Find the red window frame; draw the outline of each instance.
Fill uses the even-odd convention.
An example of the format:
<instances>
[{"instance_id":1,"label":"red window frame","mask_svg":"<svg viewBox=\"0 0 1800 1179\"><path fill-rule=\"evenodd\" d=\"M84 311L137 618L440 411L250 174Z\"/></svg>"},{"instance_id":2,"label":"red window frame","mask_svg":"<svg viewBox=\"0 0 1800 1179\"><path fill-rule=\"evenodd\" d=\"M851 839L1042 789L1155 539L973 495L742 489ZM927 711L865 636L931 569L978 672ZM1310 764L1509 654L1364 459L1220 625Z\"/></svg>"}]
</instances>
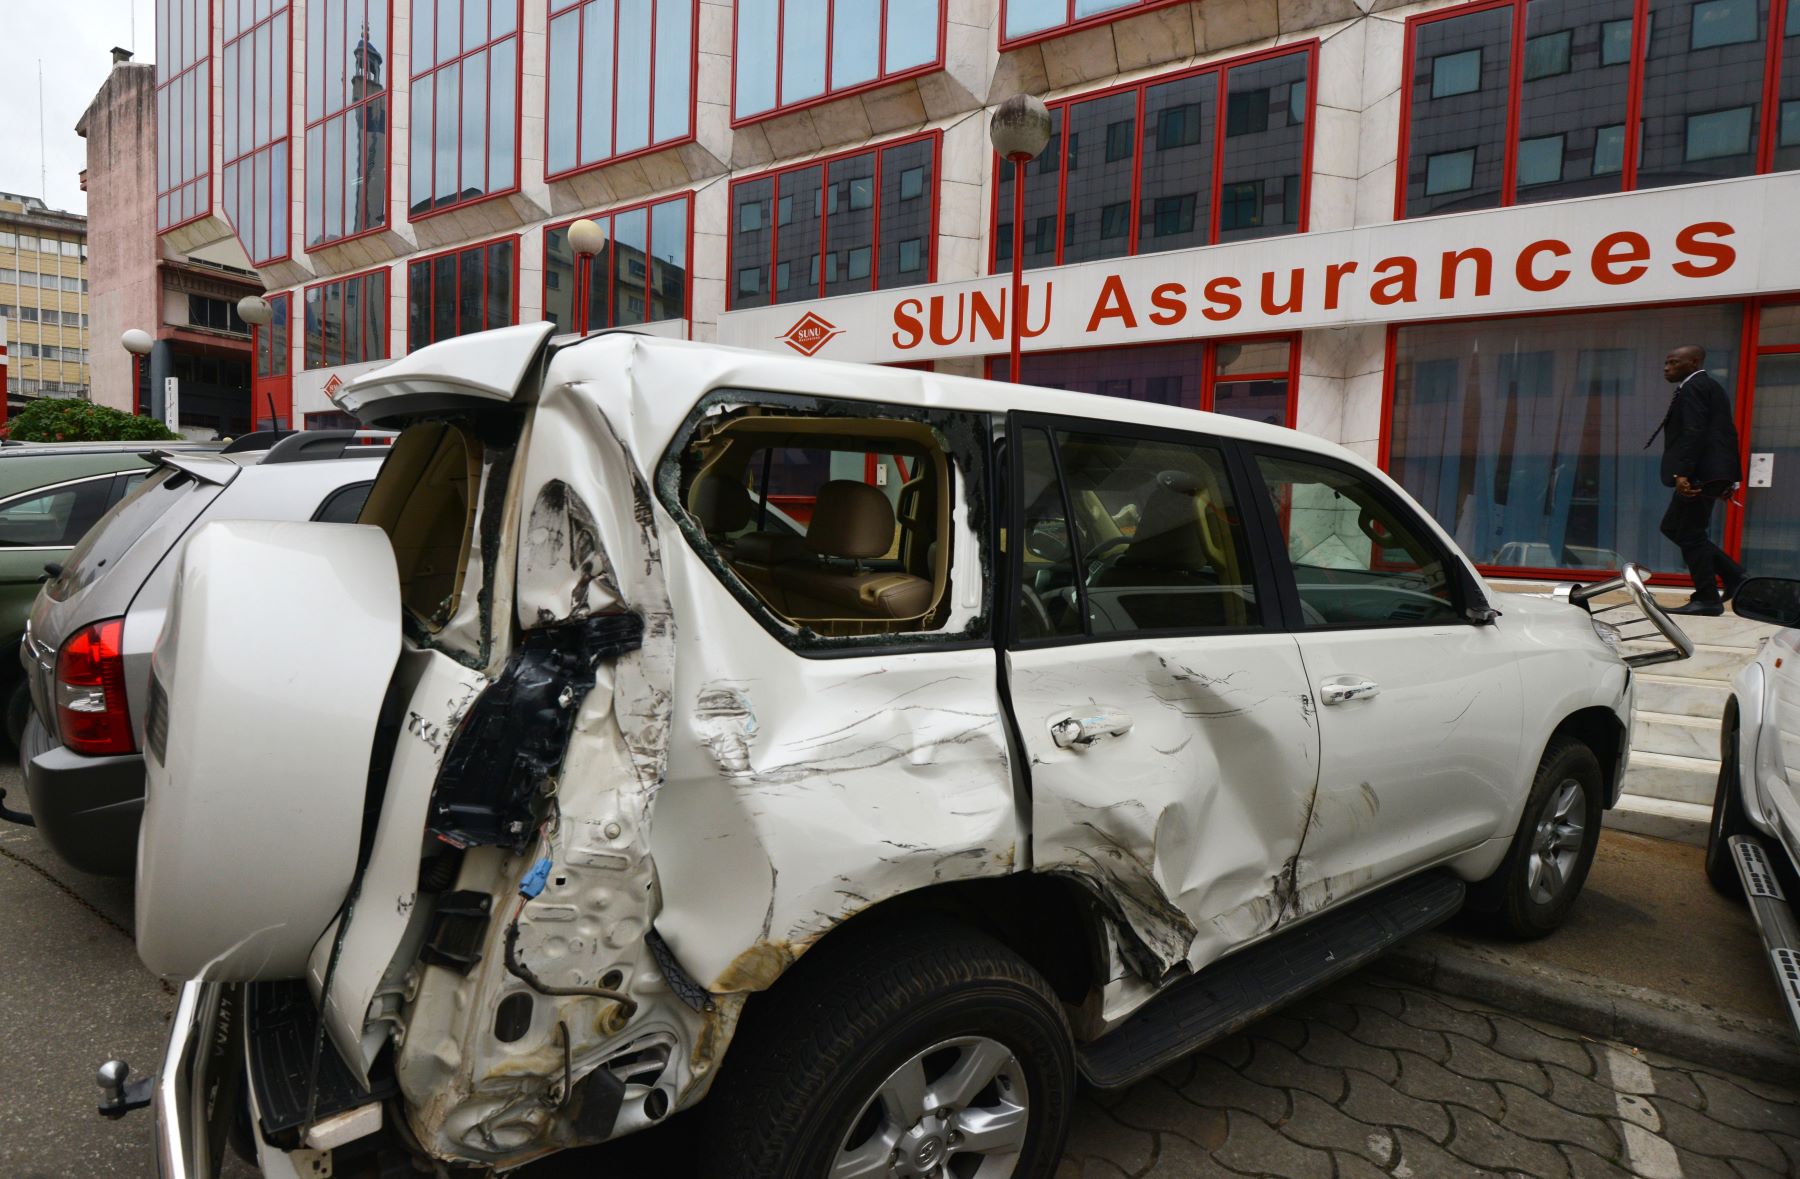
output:
<instances>
[{"instance_id":1,"label":"red window frame","mask_svg":"<svg viewBox=\"0 0 1800 1179\"><path fill-rule=\"evenodd\" d=\"M1517 203L1518 132L1522 94L1527 0L1480 0L1409 17L1405 26L1394 209L1394 220L1410 220L1405 211L1409 168L1410 131L1417 30L1424 25L1496 9L1513 9L1512 19L1502 186L1498 208L1511 207ZM1770 0L1770 20L1765 57L1755 175L1771 172L1780 124L1780 79L1788 0ZM1636 191L1641 140L1643 87L1648 45L1649 0L1634 0L1629 84L1624 123L1626 128L1619 193ZM1417 217L1447 215L1440 213L1419 213Z\"/></svg>"},{"instance_id":2,"label":"red window frame","mask_svg":"<svg viewBox=\"0 0 1800 1179\"><path fill-rule=\"evenodd\" d=\"M588 163L579 162L584 102L580 102L585 77L585 54L578 48L585 42L585 21L590 0L549 0L550 8L545 28L546 64L545 157L548 161L549 105L553 100L554 55L550 50L550 24L570 11L576 11L576 55L575 166L546 174L546 180L554 181L694 142L697 136L698 52L701 11L700 0L691 0L688 117L686 131L681 135L662 141L653 140L644 147L604 157ZM654 136L655 122L657 12L661 4L688 2L690 0L652 0L650 52L648 79L649 98L648 115L650 135ZM616 143L618 100L617 67L613 71L613 97L610 109L613 122L613 139ZM618 8L615 2L613 49L616 64L618 50Z\"/></svg>"},{"instance_id":3,"label":"red window frame","mask_svg":"<svg viewBox=\"0 0 1800 1179\"><path fill-rule=\"evenodd\" d=\"M874 154L874 216L872 220L870 288L865 294L880 291L882 155L891 148L930 140L932 147L932 178L924 276L913 286L936 282L938 228L940 205L943 133L938 129L923 133L880 142L733 179L727 197L728 224L727 229L726 310L730 312L735 297L736 255L735 194L740 186L772 178L771 206L778 210L781 193L780 177L819 166L821 193L830 185L830 165L838 161L869 154ZM773 231L770 235L769 274L771 301L765 306L779 306L773 299L774 277L779 258L779 213L772 217ZM826 250L829 216L826 201L820 201L819 239L821 257ZM818 298L825 298L826 274L821 264Z\"/></svg>"},{"instance_id":4,"label":"red window frame","mask_svg":"<svg viewBox=\"0 0 1800 1179\"><path fill-rule=\"evenodd\" d=\"M608 241L612 240L610 224L615 217L680 201L686 205L686 238L687 278L684 287L681 319L688 323L691 338L694 263L694 192L686 191L671 197L654 198L584 216L608 226ZM591 281L577 259L572 296L575 322L568 330L585 335L591 330L589 323ZM540 273L540 308L548 308L548 235L552 230L565 229L581 217L545 224L540 243L543 264ZM617 323L613 305L618 288L616 275L607 285L608 308L607 323ZM655 244L653 215L646 214L646 255L650 254ZM650 282L655 267L647 265L644 286L646 312L650 305ZM672 322L668 319L648 320L644 323Z\"/></svg>"},{"instance_id":5,"label":"red window frame","mask_svg":"<svg viewBox=\"0 0 1800 1179\"><path fill-rule=\"evenodd\" d=\"M271 201L269 210L252 210L255 215L270 215L278 203L285 205L291 218L291 181L293 174L291 123L293 59L291 50L296 40L291 0L271 0L268 13L259 20L241 26L238 33L222 43L220 58L221 88L250 84L254 106L255 79L262 75L271 76L270 91L286 95L270 113L271 135L268 143L222 160L221 177L226 177L234 168L247 165L256 171L268 170ZM260 28L272 26L278 16L287 16L286 63L285 78L272 78L277 37L271 31L268 59L245 65L247 44ZM255 242L247 239L243 227L227 214L226 218L253 265L268 265L291 258L293 227L286 216L281 220L286 230L280 242L270 241L270 247L279 251L262 258L256 254ZM288 150L288 165L282 170L290 184L277 198L273 162L277 147L285 145ZM228 49L239 45L238 79L229 79L222 76ZM226 0L227 9L238 8L241 20L253 16L250 0ZM234 104L227 99L222 122L235 124ZM233 204L228 187L221 193L222 214ZM252 203L256 201L254 175L251 185ZM245 129L238 128L239 140L246 138ZM283 125L279 132L275 129L277 120ZM253 130L247 137L254 144Z\"/></svg>"},{"instance_id":6,"label":"red window frame","mask_svg":"<svg viewBox=\"0 0 1800 1179\"><path fill-rule=\"evenodd\" d=\"M1259 380L1284 380L1288 383L1283 425L1289 428L1296 428L1302 338L1299 332L1163 340L1151 340L1125 345L1046 349L1025 353L1026 357L1102 352L1114 353L1144 348L1192 345L1202 347L1200 412L1215 412L1215 389L1220 384L1233 384ZM1216 352L1221 345L1285 342L1289 347L1287 368L1276 371L1235 373L1219 378ZM1005 380L1010 362L1008 355L998 354L986 357L984 373L988 380Z\"/></svg>"},{"instance_id":7,"label":"red window frame","mask_svg":"<svg viewBox=\"0 0 1800 1179\"><path fill-rule=\"evenodd\" d=\"M158 4L158 69L165 58L176 62L180 56L176 44L198 49L189 64L156 84L156 101L160 111L183 80L204 69L205 115L201 140L194 145L197 171L165 188L158 184L156 196L159 209L165 197L174 200L188 185L205 182L205 196L194 214L165 222L159 211L156 219L157 233L166 233L211 216L213 201L211 160L213 113L212 57L213 13L211 0L176 0L172 5L165 0ZM169 173L172 178L186 143L187 127L176 110L166 121L166 128L174 134L158 139L157 152L170 161ZM199 27L182 30L182 37L201 37L197 45L174 40L175 30L172 19L182 7L194 12Z\"/></svg>"},{"instance_id":8,"label":"red window frame","mask_svg":"<svg viewBox=\"0 0 1800 1179\"><path fill-rule=\"evenodd\" d=\"M460 72L462 62L472 55L485 52L508 39L514 40L513 167L513 183L509 188L489 191L420 212L411 212L410 190L407 196L408 221L415 223L453 211L518 193L522 187L522 127L524 13L524 0L516 0L515 19L512 31L492 37L478 45L463 49L456 57L436 62L422 73L413 73L409 56L409 96L413 85L422 78L439 74L454 68ZM409 103L408 158L409 170L419 166L419 161L410 156L411 129L417 125L418 112L411 110ZM432 133L427 141L435 141L436 101L431 112ZM461 174L462 146L459 132L456 171ZM459 4L456 9L459 22L463 20L464 6ZM483 175L487 175L488 153L484 152ZM427 154L435 170L435 150ZM484 127L491 129L491 121L484 120ZM430 190L435 192L435 174ZM486 108L491 116L491 101ZM517 297L515 288L515 321ZM390 6L400 1L390 0ZM409 171L409 191L412 176ZM547 25L544 35L547 43Z\"/></svg>"},{"instance_id":9,"label":"red window frame","mask_svg":"<svg viewBox=\"0 0 1800 1179\"><path fill-rule=\"evenodd\" d=\"M413 340L411 314L413 291L410 267L423 264L432 272L436 261L447 256L459 256L456 272L457 291L450 295L453 304L459 305L462 270L460 255L475 250L483 251L482 281L485 288L487 273L485 255L487 250L496 245L510 242L512 246L512 297L508 324L491 326L509 326L518 324L520 300L519 282L521 236L515 233L477 241L429 254L407 256L401 264L407 276L406 308L407 316L407 354L425 346ZM438 293L434 289L427 298L428 312L437 305ZM464 335L472 333L459 331L454 335Z\"/></svg>"},{"instance_id":10,"label":"red window frame","mask_svg":"<svg viewBox=\"0 0 1800 1179\"><path fill-rule=\"evenodd\" d=\"M1062 23L1010 39L1006 36L1008 0L1001 0L997 28L999 49L1004 52L1021 48L1075 32L1133 17L1154 10L1188 2L1188 0L1138 0L1134 3L1116 10L1078 18L1075 14L1075 0L1066 0L1067 19Z\"/></svg>"},{"instance_id":11,"label":"red window frame","mask_svg":"<svg viewBox=\"0 0 1800 1179\"><path fill-rule=\"evenodd\" d=\"M938 0L937 48L934 58L929 62L890 73L885 71L889 6L905 0L882 0L882 16L878 42L881 62L876 78L838 89L832 87L832 47L836 0L828 0L825 40L825 88L822 94L784 104L782 100L782 57L784 52L785 12L788 0L773 0L777 5L776 53L773 68L775 83L775 103L770 109L740 116L737 110L737 89L739 29L738 20L741 4L733 3L733 29L730 83L731 91L731 127L735 129L936 72L944 68L946 57L947 11L952 0Z\"/></svg>"},{"instance_id":12,"label":"red window frame","mask_svg":"<svg viewBox=\"0 0 1800 1179\"><path fill-rule=\"evenodd\" d=\"M394 9L399 0L387 0L386 64L388 71L381 89L336 109L331 108L329 95L322 101L323 112L317 120L310 120L302 113L301 159L306 160L306 142L314 128L322 129L335 119L385 98L386 145L382 159L384 203L381 222L366 229L312 244L306 240L311 215L306 203L307 192L303 184L301 195L302 218L300 232L304 249L308 252L334 247L378 233L389 228L393 201L392 176L394 108L395 103L392 70L394 51ZM343 139L341 224L348 224L350 172L347 163L351 150L350 137L346 134ZM368 0L345 0L344 59L348 59L352 45L349 15L350 8L361 3L366 20ZM306 67L310 72L313 63L309 52ZM310 0L314 5L321 0Z\"/></svg>"},{"instance_id":13,"label":"red window frame","mask_svg":"<svg viewBox=\"0 0 1800 1179\"><path fill-rule=\"evenodd\" d=\"M1314 132L1317 120L1318 39L1314 38L1237 56L1061 98L1046 104L1052 113L1060 112L1063 131L1054 144L1060 151L1072 107L1121 93L1136 92L1136 127L1126 253L1112 258L1143 256L1137 251L1141 217L1144 152L1144 103L1148 89L1210 72L1217 71L1212 164L1208 181L1213 187L1209 208L1208 246L1218 244L1221 207L1218 179L1223 169L1229 72L1235 68L1303 52L1307 57L1307 109L1300 170L1299 216L1295 234L1309 231ZM989 235L989 273L1000 273L1003 269L998 262L1001 158L993 152ZM1067 163L1059 163L1056 174L1058 192L1055 219L1055 261L1049 265L1063 265L1067 208Z\"/></svg>"},{"instance_id":14,"label":"red window frame","mask_svg":"<svg viewBox=\"0 0 1800 1179\"><path fill-rule=\"evenodd\" d=\"M388 359L391 349L393 302L393 275L389 266L379 266L364 271L338 276L305 286L301 296L301 366L303 371ZM382 275L382 298L385 328L374 352L360 346L352 359L347 329L340 343L340 353L337 359L325 354L318 365L311 364L306 308L311 292L335 286L339 288L340 308L343 304L342 287L354 280L363 280L366 293L368 277ZM366 345L366 315L360 316L356 336L359 345ZM517 298L515 293L515 320ZM293 331L290 319L290 337Z\"/></svg>"},{"instance_id":15,"label":"red window frame","mask_svg":"<svg viewBox=\"0 0 1800 1179\"><path fill-rule=\"evenodd\" d=\"M294 319L293 320L291 291L265 296L272 309L271 323L257 328L257 352L254 371L257 378L284 377L290 375ZM274 324L279 317L283 321L279 339L275 336ZM280 316L272 313L275 308L281 308ZM265 358L269 361L267 369L262 365Z\"/></svg>"}]
</instances>

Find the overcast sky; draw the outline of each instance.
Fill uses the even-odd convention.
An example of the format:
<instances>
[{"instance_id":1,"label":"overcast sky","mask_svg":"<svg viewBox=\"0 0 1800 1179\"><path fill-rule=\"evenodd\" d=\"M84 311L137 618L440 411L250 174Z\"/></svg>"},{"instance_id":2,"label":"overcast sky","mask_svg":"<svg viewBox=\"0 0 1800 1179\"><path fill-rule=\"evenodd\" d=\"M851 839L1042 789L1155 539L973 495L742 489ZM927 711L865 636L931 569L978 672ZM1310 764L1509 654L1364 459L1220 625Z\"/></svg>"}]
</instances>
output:
<instances>
[{"instance_id":1,"label":"overcast sky","mask_svg":"<svg viewBox=\"0 0 1800 1179\"><path fill-rule=\"evenodd\" d=\"M79 189L79 173L85 165L85 142L73 129L110 71L110 47L136 48L135 60L148 62L154 59L154 0L0 0L0 190L43 197L51 207L85 213L86 197ZM42 63L43 169L40 182L39 118L39 59ZM132 13L136 9L136 46L132 39Z\"/></svg>"}]
</instances>

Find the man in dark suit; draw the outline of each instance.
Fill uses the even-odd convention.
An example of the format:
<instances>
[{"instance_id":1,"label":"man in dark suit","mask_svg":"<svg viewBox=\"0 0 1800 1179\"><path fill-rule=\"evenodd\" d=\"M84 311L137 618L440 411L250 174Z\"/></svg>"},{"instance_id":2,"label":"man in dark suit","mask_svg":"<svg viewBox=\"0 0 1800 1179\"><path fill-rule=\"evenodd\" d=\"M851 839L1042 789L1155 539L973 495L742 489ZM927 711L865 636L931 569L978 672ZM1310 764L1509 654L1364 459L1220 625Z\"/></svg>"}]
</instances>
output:
<instances>
[{"instance_id":1,"label":"man in dark suit","mask_svg":"<svg viewBox=\"0 0 1800 1179\"><path fill-rule=\"evenodd\" d=\"M1730 401L1722 387L1704 368L1705 350L1690 344L1670 351L1663 364L1664 378L1676 387L1668 409L1657 431L1665 439L1660 471L1663 484L1675 490L1660 527L1662 534L1679 547L1694 584L1694 593L1684 605L1668 610L1672 614L1717 616L1745 578L1745 570L1715 544L1707 534L1716 501L1728 498L1741 479L1739 447ZM1725 586L1721 597L1718 580Z\"/></svg>"}]
</instances>

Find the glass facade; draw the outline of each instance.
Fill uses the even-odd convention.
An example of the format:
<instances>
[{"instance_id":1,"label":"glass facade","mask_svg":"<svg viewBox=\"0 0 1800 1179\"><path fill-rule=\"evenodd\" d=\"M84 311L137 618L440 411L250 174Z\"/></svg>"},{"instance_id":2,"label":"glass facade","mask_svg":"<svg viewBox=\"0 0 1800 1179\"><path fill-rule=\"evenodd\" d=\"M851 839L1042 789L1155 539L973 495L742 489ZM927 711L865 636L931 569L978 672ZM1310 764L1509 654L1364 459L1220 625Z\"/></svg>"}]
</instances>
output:
<instances>
[{"instance_id":1,"label":"glass facade","mask_svg":"<svg viewBox=\"0 0 1800 1179\"><path fill-rule=\"evenodd\" d=\"M271 322L257 331L257 377L262 378L287 376L289 372L289 332L290 296L286 294L268 296L272 316Z\"/></svg>"},{"instance_id":2,"label":"glass facade","mask_svg":"<svg viewBox=\"0 0 1800 1179\"><path fill-rule=\"evenodd\" d=\"M731 196L728 308L740 309L933 281L935 267L937 135L932 134L732 183Z\"/></svg>"},{"instance_id":3,"label":"glass facade","mask_svg":"<svg viewBox=\"0 0 1800 1179\"><path fill-rule=\"evenodd\" d=\"M306 244L309 249L378 229L388 224L388 88L383 67L389 58L391 26L388 0L311 0L307 8L306 103Z\"/></svg>"},{"instance_id":4,"label":"glass facade","mask_svg":"<svg viewBox=\"0 0 1800 1179\"><path fill-rule=\"evenodd\" d=\"M156 148L157 230L161 232L210 213L211 122L212 108L210 38L212 33L211 0L159 0L156 10L156 57L157 131Z\"/></svg>"},{"instance_id":5,"label":"glass facade","mask_svg":"<svg viewBox=\"0 0 1800 1179\"><path fill-rule=\"evenodd\" d=\"M1171 0L1002 0L1001 44L1033 38L1110 18L1129 15L1132 11L1161 6Z\"/></svg>"},{"instance_id":6,"label":"glass facade","mask_svg":"<svg viewBox=\"0 0 1800 1179\"><path fill-rule=\"evenodd\" d=\"M287 0L224 0L221 70L223 158L221 204L247 255L257 265L289 256L289 105L287 101L291 36Z\"/></svg>"},{"instance_id":7,"label":"glass facade","mask_svg":"<svg viewBox=\"0 0 1800 1179\"><path fill-rule=\"evenodd\" d=\"M734 40L734 120L758 118L832 95L843 94L942 65L943 0L737 0Z\"/></svg>"},{"instance_id":8,"label":"glass facade","mask_svg":"<svg viewBox=\"0 0 1800 1179\"><path fill-rule=\"evenodd\" d=\"M433 342L514 323L517 315L518 238L512 237L409 261L408 268L408 352Z\"/></svg>"},{"instance_id":9,"label":"glass facade","mask_svg":"<svg viewBox=\"0 0 1800 1179\"><path fill-rule=\"evenodd\" d=\"M549 27L549 74L547 95L548 173L554 176L689 139L693 136L693 63L698 0L552 0Z\"/></svg>"},{"instance_id":10,"label":"glass facade","mask_svg":"<svg viewBox=\"0 0 1800 1179\"><path fill-rule=\"evenodd\" d=\"M521 0L417 0L411 11L411 100L409 212L415 217L517 189L520 40L518 32ZM328 132L324 142L324 154L331 156L335 142Z\"/></svg>"},{"instance_id":11,"label":"glass facade","mask_svg":"<svg viewBox=\"0 0 1800 1179\"><path fill-rule=\"evenodd\" d=\"M557 332L581 332L688 317L691 197L685 196L591 217L605 233L606 243L586 264L575 256L569 244L567 224L546 229L544 237L544 318L557 325Z\"/></svg>"},{"instance_id":12,"label":"glass facade","mask_svg":"<svg viewBox=\"0 0 1800 1179\"><path fill-rule=\"evenodd\" d=\"M1023 384L1165 404L1284 426L1292 424L1292 397L1296 384L1297 340L1284 336L1240 340L1196 341L1117 348L1024 353L1021 358L1021 380ZM1005 379L1009 360L998 356L988 361L989 379Z\"/></svg>"},{"instance_id":13,"label":"glass facade","mask_svg":"<svg viewBox=\"0 0 1800 1179\"><path fill-rule=\"evenodd\" d=\"M389 353L388 320L388 272L385 268L307 287L304 298L304 367L311 368L386 359Z\"/></svg>"},{"instance_id":14,"label":"glass facade","mask_svg":"<svg viewBox=\"0 0 1800 1179\"><path fill-rule=\"evenodd\" d=\"M1662 379L1661 362L1672 342L1693 342L1707 349L1707 370L1735 397L1743 307L1737 303L1403 326L1396 329L1388 470L1480 565L1522 569L1616 569L1627 559L1667 572L1683 569L1679 553L1657 530L1670 494L1659 479L1660 447L1645 448L1668 406L1672 388Z\"/></svg>"},{"instance_id":15,"label":"glass facade","mask_svg":"<svg viewBox=\"0 0 1800 1179\"><path fill-rule=\"evenodd\" d=\"M1152 252L1296 232L1304 226L1312 50L1304 48L1220 65L1051 104L1052 134L1046 150L1027 165L1023 251L1025 268ZM1013 164L997 158L996 213L992 266L997 271L1011 268Z\"/></svg>"},{"instance_id":16,"label":"glass facade","mask_svg":"<svg viewBox=\"0 0 1800 1179\"><path fill-rule=\"evenodd\" d=\"M1424 14L1410 22L1401 216L1413 216L1678 184L1800 167L1800 50L1790 1L1781 53L1768 53L1778 17L1767 0L1642 0L1647 27L1638 29L1637 0L1513 0L1495 7ZM1772 81L1780 98L1774 113L1763 112L1765 84ZM1772 59L1780 76L1767 78Z\"/></svg>"}]
</instances>

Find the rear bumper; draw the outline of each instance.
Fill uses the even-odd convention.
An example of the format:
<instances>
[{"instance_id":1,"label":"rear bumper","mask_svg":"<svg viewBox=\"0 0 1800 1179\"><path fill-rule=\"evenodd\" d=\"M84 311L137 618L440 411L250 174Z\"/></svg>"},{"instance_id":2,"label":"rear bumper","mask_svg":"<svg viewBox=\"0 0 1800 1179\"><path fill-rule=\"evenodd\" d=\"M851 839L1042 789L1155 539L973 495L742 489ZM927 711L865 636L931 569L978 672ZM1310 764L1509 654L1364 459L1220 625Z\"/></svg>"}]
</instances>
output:
<instances>
[{"instance_id":1,"label":"rear bumper","mask_svg":"<svg viewBox=\"0 0 1800 1179\"><path fill-rule=\"evenodd\" d=\"M143 809L145 773L142 754L92 757L73 752L57 743L34 713L26 727L21 752L27 795L40 834L62 859L79 870L105 876L130 876L135 870L138 829Z\"/></svg>"}]
</instances>

